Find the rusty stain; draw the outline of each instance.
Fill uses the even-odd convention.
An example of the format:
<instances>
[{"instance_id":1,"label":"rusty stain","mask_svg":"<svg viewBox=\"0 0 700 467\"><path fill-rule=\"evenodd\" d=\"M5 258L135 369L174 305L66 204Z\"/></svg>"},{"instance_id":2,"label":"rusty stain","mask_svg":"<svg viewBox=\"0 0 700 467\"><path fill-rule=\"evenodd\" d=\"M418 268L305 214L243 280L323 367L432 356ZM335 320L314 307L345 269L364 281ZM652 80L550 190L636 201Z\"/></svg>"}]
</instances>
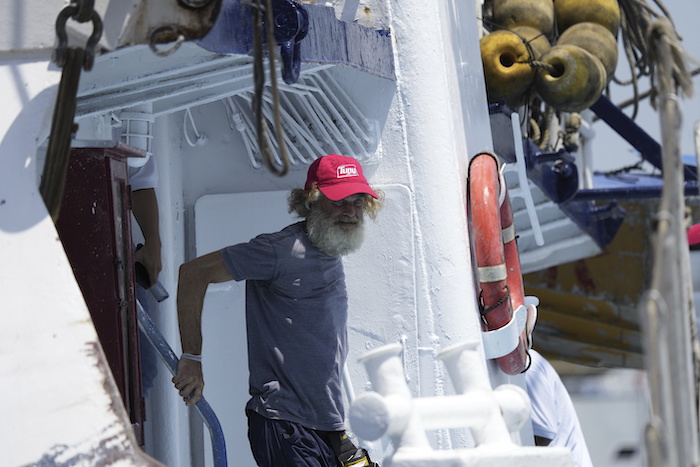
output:
<instances>
[{"instance_id":1,"label":"rusty stain","mask_svg":"<svg viewBox=\"0 0 700 467\"><path fill-rule=\"evenodd\" d=\"M125 437L118 434L101 438L94 446L79 445L75 446L68 446L64 444L53 445L36 463L28 464L23 467L35 466L70 467L89 464L95 466L101 466L112 465L128 459L131 466L162 466L162 464L130 446ZM77 452L67 459L65 455L70 452Z\"/></svg>"},{"instance_id":2,"label":"rusty stain","mask_svg":"<svg viewBox=\"0 0 700 467\"><path fill-rule=\"evenodd\" d=\"M574 271L578 284L581 288L584 293L589 294L595 293L596 289L595 283L588 267L584 260L579 260L574 263Z\"/></svg>"},{"instance_id":3,"label":"rusty stain","mask_svg":"<svg viewBox=\"0 0 700 467\"><path fill-rule=\"evenodd\" d=\"M110 398L111 403L109 409L117 417L117 422L107 426L92 438L71 446L64 444L56 444L47 450L38 461L27 465L37 466L68 467L90 464L95 466L112 465L128 459L130 465L137 466L163 466L159 462L142 452L138 447L129 423L126 418L120 395L111 377L111 372L98 342L94 341L86 343L86 354L94 358L95 364L103 377L102 381L103 389Z\"/></svg>"},{"instance_id":4,"label":"rusty stain","mask_svg":"<svg viewBox=\"0 0 700 467\"><path fill-rule=\"evenodd\" d=\"M112 378L111 370L107 362L104 354L99 343L95 341L87 343L87 354L95 359L96 365L102 377L102 384L104 392L109 396L111 402L110 405L110 411L114 413L118 418L124 420L122 415L125 409L122 402L121 395L116 387L116 385Z\"/></svg>"},{"instance_id":5,"label":"rusty stain","mask_svg":"<svg viewBox=\"0 0 700 467\"><path fill-rule=\"evenodd\" d=\"M42 457L39 461L31 465L41 466L64 467L83 465L88 462L92 465L108 465L120 460L128 459L127 450L118 441L117 436L112 436L101 440L97 445L91 448L80 446L68 446L64 444L52 446ZM82 450L69 458L65 458L67 452ZM59 457L64 459L59 461Z\"/></svg>"},{"instance_id":6,"label":"rusty stain","mask_svg":"<svg viewBox=\"0 0 700 467\"><path fill-rule=\"evenodd\" d=\"M370 15L371 11L370 7L366 6L363 9L364 13L369 16Z\"/></svg>"},{"instance_id":7,"label":"rusty stain","mask_svg":"<svg viewBox=\"0 0 700 467\"><path fill-rule=\"evenodd\" d=\"M625 220L614 240L607 245L602 253L588 258L529 273L523 277L527 294L537 296L540 300L540 313L535 334L535 343L540 349L562 360L594 366L643 368L643 356L637 303L641 295L649 286L653 269L653 229L651 222L658 206L658 202L632 201L621 204L627 213ZM694 206L695 217L700 219L700 208Z\"/></svg>"},{"instance_id":8,"label":"rusty stain","mask_svg":"<svg viewBox=\"0 0 700 467\"><path fill-rule=\"evenodd\" d=\"M544 276L543 278L547 287L553 289L557 285L558 273L558 266L553 266L549 268L544 272Z\"/></svg>"},{"instance_id":9,"label":"rusty stain","mask_svg":"<svg viewBox=\"0 0 700 467\"><path fill-rule=\"evenodd\" d=\"M88 347L87 354L95 358L96 366L103 377L102 383L105 393L109 395L111 403L110 406L110 411L114 413L118 418L123 419L124 408L120 392L118 390L115 383L112 378L111 370L106 360L106 358L98 342L95 341L87 343Z\"/></svg>"}]
</instances>

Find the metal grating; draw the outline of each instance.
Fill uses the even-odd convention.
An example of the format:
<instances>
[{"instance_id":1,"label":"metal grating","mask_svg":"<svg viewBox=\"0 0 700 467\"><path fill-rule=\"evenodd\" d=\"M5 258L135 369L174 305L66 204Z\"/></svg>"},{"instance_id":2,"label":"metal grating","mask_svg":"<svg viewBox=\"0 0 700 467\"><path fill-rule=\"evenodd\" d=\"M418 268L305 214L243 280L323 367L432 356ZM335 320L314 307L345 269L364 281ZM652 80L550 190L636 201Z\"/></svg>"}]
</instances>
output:
<instances>
[{"instance_id":1,"label":"metal grating","mask_svg":"<svg viewBox=\"0 0 700 467\"><path fill-rule=\"evenodd\" d=\"M112 52L98 58L100 65L81 82L76 112L79 117L106 115L146 103L152 103L154 117L185 111L185 123L190 109L214 102L222 102L228 115L231 129L241 134L250 162L255 169L263 166L258 146L255 119L252 109L252 101L254 95L252 61L248 56L213 54L193 44L184 44L177 54L165 60L154 57L151 51L142 47L133 47ZM335 153L350 155L365 163L374 156L380 139L379 121L366 118L333 76L332 65L309 65L304 65L299 81L293 85L279 84L282 122L291 165L305 165L324 154ZM263 94L264 116L269 128L273 120L272 95L268 86ZM280 150L273 136L269 141L274 156L280 164ZM119 61L120 67L109 66Z\"/></svg>"},{"instance_id":2,"label":"metal grating","mask_svg":"<svg viewBox=\"0 0 700 467\"><path fill-rule=\"evenodd\" d=\"M369 160L373 155L380 137L378 122L365 117L353 103L349 97L326 69L302 75L294 86L280 86L279 90L281 118L290 164L295 165L305 165L323 155L333 153L352 155L361 162ZM225 105L231 128L240 132L251 163L255 168L263 167L262 157L258 147L255 120L252 105L254 96L252 91L245 91L221 100ZM271 93L267 88L263 96L263 111L266 124L272 129L274 118ZM281 151L270 130L267 135L269 145L277 163L281 165Z\"/></svg>"}]
</instances>

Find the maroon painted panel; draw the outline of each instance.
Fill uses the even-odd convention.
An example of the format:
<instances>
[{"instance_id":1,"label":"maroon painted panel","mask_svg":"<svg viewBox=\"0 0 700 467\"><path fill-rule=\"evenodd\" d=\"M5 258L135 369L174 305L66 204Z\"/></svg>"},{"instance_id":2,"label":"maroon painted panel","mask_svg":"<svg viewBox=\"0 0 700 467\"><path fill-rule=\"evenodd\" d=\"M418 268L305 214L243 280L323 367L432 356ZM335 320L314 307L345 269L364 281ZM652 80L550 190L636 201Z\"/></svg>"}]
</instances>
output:
<instances>
[{"instance_id":1,"label":"maroon painted panel","mask_svg":"<svg viewBox=\"0 0 700 467\"><path fill-rule=\"evenodd\" d=\"M63 200L56 226L65 250L92 317L99 338L127 410L135 427L137 438L142 442L142 429L145 416L144 404L141 390L137 317L136 313L131 233L130 196L126 158L130 153L122 147L109 149L101 148L72 149L67 174Z\"/></svg>"}]
</instances>

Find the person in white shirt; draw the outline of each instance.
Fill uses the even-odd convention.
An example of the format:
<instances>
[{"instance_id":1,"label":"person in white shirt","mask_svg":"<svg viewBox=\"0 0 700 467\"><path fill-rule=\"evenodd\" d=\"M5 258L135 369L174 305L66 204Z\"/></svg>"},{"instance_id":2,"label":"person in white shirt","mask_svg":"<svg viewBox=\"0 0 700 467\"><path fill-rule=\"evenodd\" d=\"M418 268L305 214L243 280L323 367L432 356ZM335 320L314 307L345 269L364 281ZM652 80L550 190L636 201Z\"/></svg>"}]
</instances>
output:
<instances>
[{"instance_id":1,"label":"person in white shirt","mask_svg":"<svg viewBox=\"0 0 700 467\"><path fill-rule=\"evenodd\" d=\"M531 365L525 373L527 390L532 406L532 425L536 446L548 446L567 447L572 453L575 467L592 467L592 463L575 408L567 391L557 372L548 361L534 349L530 349Z\"/></svg>"}]
</instances>

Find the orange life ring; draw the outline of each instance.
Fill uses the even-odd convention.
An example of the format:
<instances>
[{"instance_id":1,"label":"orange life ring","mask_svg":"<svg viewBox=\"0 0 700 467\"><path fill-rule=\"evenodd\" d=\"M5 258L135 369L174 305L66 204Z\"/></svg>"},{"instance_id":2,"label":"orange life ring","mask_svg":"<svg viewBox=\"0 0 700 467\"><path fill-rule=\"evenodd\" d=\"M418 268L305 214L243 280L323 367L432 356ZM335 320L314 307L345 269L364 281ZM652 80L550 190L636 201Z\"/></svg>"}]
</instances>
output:
<instances>
[{"instance_id":1,"label":"orange life ring","mask_svg":"<svg viewBox=\"0 0 700 467\"><path fill-rule=\"evenodd\" d=\"M479 295L479 307L484 331L496 330L510 323L513 316L513 310L524 303L524 291L513 224L513 217L506 186L501 186L498 157L489 152L480 152L470 162L468 184L468 216L470 221L472 242L478 269ZM510 375L518 374L526 370L527 354L527 334L524 330L520 336L517 347L509 353L496 359L502 371Z\"/></svg>"},{"instance_id":2,"label":"orange life ring","mask_svg":"<svg viewBox=\"0 0 700 467\"><path fill-rule=\"evenodd\" d=\"M504 184L505 193L505 197L500 210L503 242L506 267L508 272L508 289L510 294L511 306L512 310L516 310L521 306L525 306L525 301L524 288L519 259L513 215L509 198L507 188ZM526 329L521 332L519 340L519 344L515 351L518 355L517 362L513 362L513 366L517 365L522 367L518 372L522 372L527 369L528 361L527 350L529 347L528 342L527 331Z\"/></svg>"}]
</instances>

